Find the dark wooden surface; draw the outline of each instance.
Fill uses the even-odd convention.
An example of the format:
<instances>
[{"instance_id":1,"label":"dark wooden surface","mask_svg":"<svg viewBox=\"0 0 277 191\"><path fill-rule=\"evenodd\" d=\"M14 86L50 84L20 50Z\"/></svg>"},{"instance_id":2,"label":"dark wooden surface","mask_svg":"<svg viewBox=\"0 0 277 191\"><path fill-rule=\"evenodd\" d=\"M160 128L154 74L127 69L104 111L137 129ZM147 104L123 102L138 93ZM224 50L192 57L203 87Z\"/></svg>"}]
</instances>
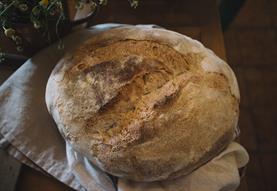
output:
<instances>
[{"instance_id":1,"label":"dark wooden surface","mask_svg":"<svg viewBox=\"0 0 277 191\"><path fill-rule=\"evenodd\" d=\"M109 4L105 7L101 9L99 14L91 24L97 24L106 22L110 22L134 24L156 24L192 37L199 40L207 47L213 50L221 58L226 59L224 42L220 24L216 0L169 0L141 0L140 6L135 10L129 7L127 0L118 0L116 1L109 1ZM26 166L22 166L18 180L16 190L39 190L44 191L48 190L55 191L69 190L70 189L53 178L40 173ZM238 191L245 191L248 189L245 181L243 181Z\"/></svg>"},{"instance_id":2,"label":"dark wooden surface","mask_svg":"<svg viewBox=\"0 0 277 191\"><path fill-rule=\"evenodd\" d=\"M277 94L277 0L246 0L244 5L235 19L225 33L226 50L229 63L235 72L240 86L241 93L240 116L239 125L241 129L241 142L248 151L250 156L250 161L248 165L246 178L248 186L248 190L253 191L277 191L277 167L276 163L277 159Z\"/></svg>"}]
</instances>

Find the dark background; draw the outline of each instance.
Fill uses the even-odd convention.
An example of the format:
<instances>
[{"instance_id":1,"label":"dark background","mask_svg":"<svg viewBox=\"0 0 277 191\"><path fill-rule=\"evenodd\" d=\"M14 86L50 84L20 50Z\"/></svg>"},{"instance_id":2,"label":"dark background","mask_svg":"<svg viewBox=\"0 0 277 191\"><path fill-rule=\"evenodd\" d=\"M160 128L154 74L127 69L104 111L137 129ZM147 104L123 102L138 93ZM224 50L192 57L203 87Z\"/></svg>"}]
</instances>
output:
<instances>
[{"instance_id":1,"label":"dark background","mask_svg":"<svg viewBox=\"0 0 277 191\"><path fill-rule=\"evenodd\" d=\"M249 191L277 191L277 96L277 5L277 0L246 0L238 14L225 32L224 36L228 62L235 72L239 82L242 101L241 99L240 119L239 123L241 130L241 142L247 149L250 155L250 162L248 166L246 177Z\"/></svg>"}]
</instances>

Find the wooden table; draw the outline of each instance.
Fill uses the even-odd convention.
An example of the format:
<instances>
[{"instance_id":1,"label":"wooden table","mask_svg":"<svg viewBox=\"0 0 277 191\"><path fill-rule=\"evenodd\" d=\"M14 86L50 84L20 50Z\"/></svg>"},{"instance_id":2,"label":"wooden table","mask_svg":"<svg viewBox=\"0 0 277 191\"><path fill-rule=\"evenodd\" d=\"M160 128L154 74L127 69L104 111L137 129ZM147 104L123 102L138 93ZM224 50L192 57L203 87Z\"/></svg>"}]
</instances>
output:
<instances>
[{"instance_id":1,"label":"wooden table","mask_svg":"<svg viewBox=\"0 0 277 191\"><path fill-rule=\"evenodd\" d=\"M220 20L217 7L217 0L141 0L139 7L135 10L129 7L127 0L110 0L108 5L100 10L99 14L91 24L95 24L107 22L112 22L134 24L156 24L169 29L173 30L199 40L207 47L213 50L221 58L226 59L223 36L220 25ZM56 191L69 190L71 189L51 177L48 177L26 166L22 166L18 180L16 190L24 190L33 191L31 190ZM242 181L239 191L246 191L247 189L246 182Z\"/></svg>"}]
</instances>

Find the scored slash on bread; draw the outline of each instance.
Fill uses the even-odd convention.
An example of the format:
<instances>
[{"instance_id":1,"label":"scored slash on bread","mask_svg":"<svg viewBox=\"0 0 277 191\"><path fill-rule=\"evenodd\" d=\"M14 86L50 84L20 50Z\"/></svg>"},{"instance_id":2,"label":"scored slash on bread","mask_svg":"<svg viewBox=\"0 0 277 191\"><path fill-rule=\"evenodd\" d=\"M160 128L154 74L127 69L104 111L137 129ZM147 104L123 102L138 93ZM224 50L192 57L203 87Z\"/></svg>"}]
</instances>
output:
<instances>
[{"instance_id":1,"label":"scored slash on bread","mask_svg":"<svg viewBox=\"0 0 277 191\"><path fill-rule=\"evenodd\" d=\"M73 53L64 57L57 65L49 79L46 91L46 103L62 135L74 148L85 156L101 169L113 175L137 181L153 181L176 178L189 173L213 158L232 141L239 114L239 90L234 74L228 65L200 43L186 36L164 29L157 29L141 26L125 26L98 33L93 36Z\"/></svg>"}]
</instances>

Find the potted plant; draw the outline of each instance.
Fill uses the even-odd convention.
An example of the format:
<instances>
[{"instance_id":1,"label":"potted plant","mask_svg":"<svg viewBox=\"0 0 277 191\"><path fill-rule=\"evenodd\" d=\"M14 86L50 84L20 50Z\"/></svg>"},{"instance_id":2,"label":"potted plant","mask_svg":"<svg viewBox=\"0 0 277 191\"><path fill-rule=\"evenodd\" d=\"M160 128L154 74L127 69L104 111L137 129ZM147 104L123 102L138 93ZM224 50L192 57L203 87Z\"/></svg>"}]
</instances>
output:
<instances>
[{"instance_id":1,"label":"potted plant","mask_svg":"<svg viewBox=\"0 0 277 191\"><path fill-rule=\"evenodd\" d=\"M30 56L40 49L60 38L67 33L68 33L73 26L86 22L93 17L100 6L106 4L108 0L2 0L0 3L0 21L1 23L0 42L1 55L3 56L3 52L8 53ZM79 20L74 20L74 16L77 8L81 8L84 6L90 6L92 12L88 16ZM128 0L132 7L136 7L138 3L138 0Z\"/></svg>"}]
</instances>

